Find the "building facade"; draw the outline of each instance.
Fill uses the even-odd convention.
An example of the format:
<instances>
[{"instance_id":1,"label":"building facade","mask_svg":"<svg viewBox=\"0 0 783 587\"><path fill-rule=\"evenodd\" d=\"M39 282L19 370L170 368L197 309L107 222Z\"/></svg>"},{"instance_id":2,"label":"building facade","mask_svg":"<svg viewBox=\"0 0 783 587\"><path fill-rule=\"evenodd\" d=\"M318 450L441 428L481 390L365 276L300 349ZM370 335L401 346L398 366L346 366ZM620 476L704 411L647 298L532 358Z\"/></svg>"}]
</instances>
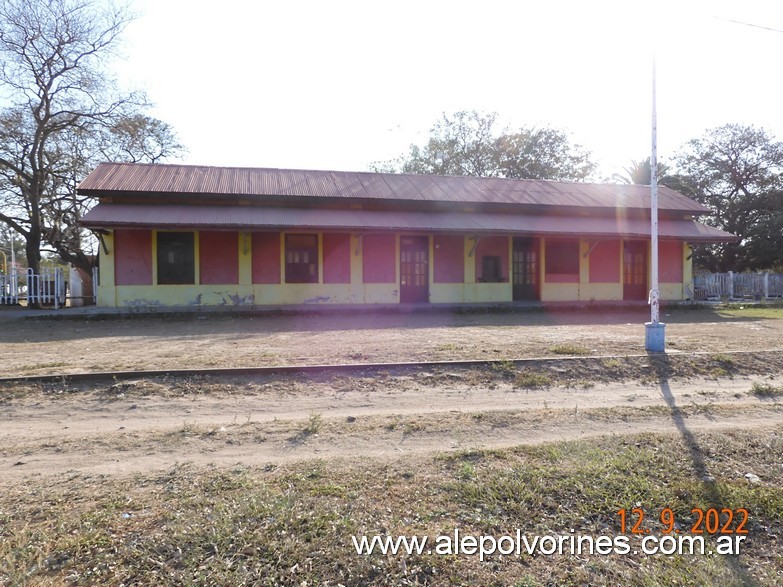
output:
<instances>
[{"instance_id":1,"label":"building facade","mask_svg":"<svg viewBox=\"0 0 783 587\"><path fill-rule=\"evenodd\" d=\"M279 306L295 304L468 304L472 303L646 301L650 284L649 187L498 179L293 170L222 168L175 165L101 164L79 185L79 193L97 198L98 203L82 220L100 239L99 305L117 307L193 306ZM659 273L661 300L684 300L692 296L691 254L693 245L731 240L733 236L694 220L707 209L672 190L661 187L659 205Z\"/></svg>"}]
</instances>

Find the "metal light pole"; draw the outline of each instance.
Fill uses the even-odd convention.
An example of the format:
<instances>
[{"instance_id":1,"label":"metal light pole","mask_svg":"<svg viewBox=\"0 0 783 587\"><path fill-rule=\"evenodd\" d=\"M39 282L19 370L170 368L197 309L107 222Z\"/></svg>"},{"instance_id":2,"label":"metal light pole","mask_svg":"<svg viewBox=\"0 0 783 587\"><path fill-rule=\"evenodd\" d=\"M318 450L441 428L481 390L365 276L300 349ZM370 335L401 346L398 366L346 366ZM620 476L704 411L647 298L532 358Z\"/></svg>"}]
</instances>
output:
<instances>
[{"instance_id":1,"label":"metal light pole","mask_svg":"<svg viewBox=\"0 0 783 587\"><path fill-rule=\"evenodd\" d=\"M650 163L651 177L651 277L651 288L648 301L651 311L651 321L646 324L645 349L649 352L665 352L665 325L659 322L659 282L658 259L658 196L657 173L657 119L656 96L656 70L655 61L653 61L652 90L652 143Z\"/></svg>"}]
</instances>

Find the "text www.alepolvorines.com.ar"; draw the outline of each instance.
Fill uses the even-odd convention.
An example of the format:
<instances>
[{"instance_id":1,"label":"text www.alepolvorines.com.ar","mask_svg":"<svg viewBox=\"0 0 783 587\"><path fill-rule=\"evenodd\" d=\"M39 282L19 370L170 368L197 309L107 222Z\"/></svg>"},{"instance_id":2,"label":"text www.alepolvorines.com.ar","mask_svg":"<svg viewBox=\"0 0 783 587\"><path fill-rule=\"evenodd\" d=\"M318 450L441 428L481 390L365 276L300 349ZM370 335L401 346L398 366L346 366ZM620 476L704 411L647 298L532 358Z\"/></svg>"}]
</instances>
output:
<instances>
[{"instance_id":1,"label":"text www.alepolvorines.com.ar","mask_svg":"<svg viewBox=\"0 0 783 587\"><path fill-rule=\"evenodd\" d=\"M451 534L443 534L435 537L411 535L393 535L351 536L354 549L358 555L380 554L385 555L478 555L482 562L487 556L500 555L507 556L536 555L615 555L642 554L646 555L699 554L705 555L724 554L738 554L745 536L719 536L714 545L708 544L704 536L682 535L645 536L632 542L631 536L622 534L612 536L606 535L594 536L577 534L559 535L528 536L517 530L515 535L509 534L500 536L463 534L457 529Z\"/></svg>"}]
</instances>

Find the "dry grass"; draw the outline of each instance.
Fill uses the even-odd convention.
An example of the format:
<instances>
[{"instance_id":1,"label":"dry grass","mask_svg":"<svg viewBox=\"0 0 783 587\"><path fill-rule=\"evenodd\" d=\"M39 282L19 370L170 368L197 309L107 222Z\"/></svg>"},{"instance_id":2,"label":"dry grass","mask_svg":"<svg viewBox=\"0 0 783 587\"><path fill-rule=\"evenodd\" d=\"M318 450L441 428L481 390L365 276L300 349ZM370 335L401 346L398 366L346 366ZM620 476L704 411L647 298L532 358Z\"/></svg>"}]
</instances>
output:
<instances>
[{"instance_id":1,"label":"dry grass","mask_svg":"<svg viewBox=\"0 0 783 587\"><path fill-rule=\"evenodd\" d=\"M783 451L783 427L772 433L735 432L691 435L686 438L648 434L491 451L475 450L435 457L402 459L392 462L316 461L278 467L216 469L179 466L163 474L117 479L80 475L65 475L6 488L0 498L0 583L11 585L61 584L114 586L123 584L300 585L662 585L776 585L783 574L778 538L783 530L783 473L778 460ZM526 535L576 532L598 536L618 533L617 509L641 504L652 516L667 505L686 526L693 507L747 508L751 513L748 544L740 557L700 556L531 556L491 557L484 562L468 555L358 556L349 539L355 534L444 535L458 528L464 533L498 535L520 528ZM749 470L762 476L761 485L750 485L741 475ZM705 470L716 479L712 484L700 480Z\"/></svg>"}]
</instances>

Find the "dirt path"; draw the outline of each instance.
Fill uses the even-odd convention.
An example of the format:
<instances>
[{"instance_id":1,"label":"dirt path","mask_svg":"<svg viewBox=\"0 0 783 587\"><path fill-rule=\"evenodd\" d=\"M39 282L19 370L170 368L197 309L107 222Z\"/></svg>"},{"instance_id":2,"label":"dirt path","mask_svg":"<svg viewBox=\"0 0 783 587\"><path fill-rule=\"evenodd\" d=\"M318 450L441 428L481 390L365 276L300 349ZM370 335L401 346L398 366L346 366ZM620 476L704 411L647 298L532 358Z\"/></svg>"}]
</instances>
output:
<instances>
[{"instance_id":1,"label":"dirt path","mask_svg":"<svg viewBox=\"0 0 783 587\"><path fill-rule=\"evenodd\" d=\"M0 483L17 483L24 478L68 472L125 475L167 469L179 463L227 466L236 464L257 465L304 459L367 456L389 458L411 453L508 446L599 435L657 431L681 433L686 429L763 428L781 423L783 402L761 399L751 393L752 379L691 380L649 385L632 382L522 390L501 378L480 385L465 372L442 373L434 384L419 375L400 374L379 378L333 378L323 381L284 378L222 382L196 381L174 387L165 381L138 381L60 393L24 390L0 402ZM779 386L783 379L766 377L765 382Z\"/></svg>"},{"instance_id":2,"label":"dirt path","mask_svg":"<svg viewBox=\"0 0 783 587\"><path fill-rule=\"evenodd\" d=\"M496 313L336 314L269 316L194 315L190 316L102 317L85 320L12 320L0 311L0 327L3 331L1 368L4 376L108 371L212 367L247 367L272 365L412 361L466 359L510 359L555 356L563 354L616 355L644 353L644 323L649 317L646 309L581 311ZM709 309L693 310L680 309L661 316L667 323L668 352L722 352L734 350L767 350L783 348L783 320L749 314L725 315Z\"/></svg>"}]
</instances>

